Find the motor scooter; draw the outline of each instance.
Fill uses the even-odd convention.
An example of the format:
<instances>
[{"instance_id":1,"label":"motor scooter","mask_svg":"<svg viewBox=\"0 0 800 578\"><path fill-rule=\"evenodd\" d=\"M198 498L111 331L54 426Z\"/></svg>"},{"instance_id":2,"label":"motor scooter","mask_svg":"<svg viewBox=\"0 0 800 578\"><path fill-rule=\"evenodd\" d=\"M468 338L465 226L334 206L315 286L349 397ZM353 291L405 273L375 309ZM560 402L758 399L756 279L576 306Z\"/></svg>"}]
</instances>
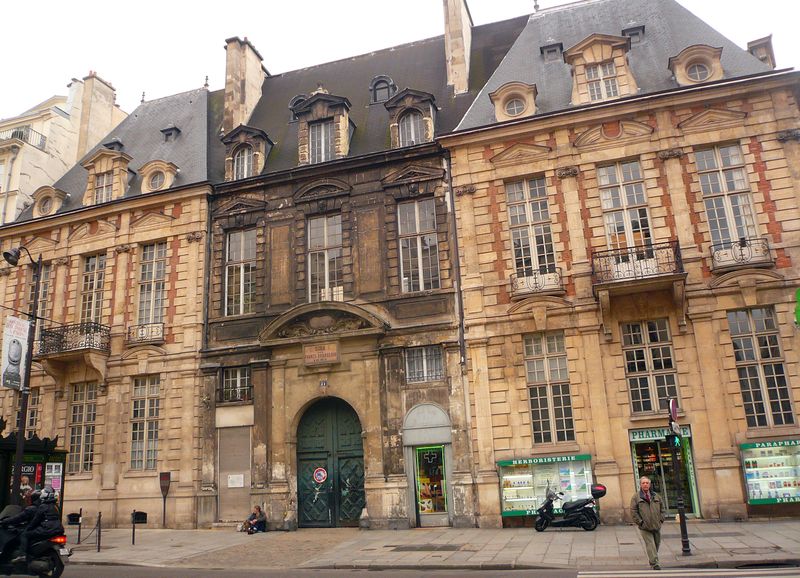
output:
<instances>
[{"instance_id":1,"label":"motor scooter","mask_svg":"<svg viewBox=\"0 0 800 578\"><path fill-rule=\"evenodd\" d=\"M535 531L543 532L548 526L559 527L580 527L587 531L593 531L599 523L599 517L595 510L596 500L606 495L606 487L600 484L593 484L591 488L591 497L562 503L563 517L558 519L554 511L554 502L563 498L564 492L554 492L548 485L546 491L546 498L541 507L537 509L538 516L534 524Z\"/></svg>"},{"instance_id":2,"label":"motor scooter","mask_svg":"<svg viewBox=\"0 0 800 578\"><path fill-rule=\"evenodd\" d=\"M71 553L66 544L67 540L64 534L31 542L30 546L31 560L29 564L25 561L14 563L10 561L20 554L19 549L20 544L19 537L25 528L25 524L6 528L0 528L0 575L16 575L58 578L62 575L67 560ZM9 505L0 512L0 519L14 516L22 510L21 506Z\"/></svg>"}]
</instances>

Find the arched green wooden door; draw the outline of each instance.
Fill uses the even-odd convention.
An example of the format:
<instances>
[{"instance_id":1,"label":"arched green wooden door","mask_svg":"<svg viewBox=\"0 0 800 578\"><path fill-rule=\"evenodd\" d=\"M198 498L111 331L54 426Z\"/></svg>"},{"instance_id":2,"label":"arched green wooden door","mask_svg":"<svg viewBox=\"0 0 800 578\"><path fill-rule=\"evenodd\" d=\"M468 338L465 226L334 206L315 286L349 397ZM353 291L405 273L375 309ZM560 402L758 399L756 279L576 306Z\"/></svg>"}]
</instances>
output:
<instances>
[{"instance_id":1,"label":"arched green wooden door","mask_svg":"<svg viewBox=\"0 0 800 578\"><path fill-rule=\"evenodd\" d=\"M365 504L363 452L360 421L352 407L340 399L330 398L319 401L309 408L302 418L298 427L297 442L298 482L298 519L300 527L324 527L357 526L361 512ZM322 482L319 470L323 468L328 477Z\"/></svg>"}]
</instances>

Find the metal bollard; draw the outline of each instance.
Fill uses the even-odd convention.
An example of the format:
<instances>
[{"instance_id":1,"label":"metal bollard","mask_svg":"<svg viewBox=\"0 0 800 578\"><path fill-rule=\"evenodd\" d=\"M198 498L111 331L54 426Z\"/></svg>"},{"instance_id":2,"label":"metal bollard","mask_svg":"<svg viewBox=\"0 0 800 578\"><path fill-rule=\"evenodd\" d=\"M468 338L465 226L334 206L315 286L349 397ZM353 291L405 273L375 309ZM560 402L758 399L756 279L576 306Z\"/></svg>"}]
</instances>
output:
<instances>
[{"instance_id":1,"label":"metal bollard","mask_svg":"<svg viewBox=\"0 0 800 578\"><path fill-rule=\"evenodd\" d=\"M102 518L102 512L98 512L97 529L97 552L100 552L101 548L101 536L102 526L101 522Z\"/></svg>"},{"instance_id":2,"label":"metal bollard","mask_svg":"<svg viewBox=\"0 0 800 578\"><path fill-rule=\"evenodd\" d=\"M132 533L132 545L135 545L135 526L136 528L135 518L136 510L133 510L132 515L131 513Z\"/></svg>"},{"instance_id":3,"label":"metal bollard","mask_svg":"<svg viewBox=\"0 0 800 578\"><path fill-rule=\"evenodd\" d=\"M80 544L81 540L82 519L82 508L80 508L79 511L79 517L78 530L77 543Z\"/></svg>"}]
</instances>

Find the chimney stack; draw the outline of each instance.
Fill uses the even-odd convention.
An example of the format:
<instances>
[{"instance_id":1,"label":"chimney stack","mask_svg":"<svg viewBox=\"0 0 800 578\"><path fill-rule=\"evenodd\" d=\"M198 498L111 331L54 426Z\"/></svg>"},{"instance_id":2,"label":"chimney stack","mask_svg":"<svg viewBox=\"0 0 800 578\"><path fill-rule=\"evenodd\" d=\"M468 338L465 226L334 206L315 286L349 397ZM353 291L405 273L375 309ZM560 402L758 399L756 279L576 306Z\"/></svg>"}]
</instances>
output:
<instances>
[{"instance_id":1,"label":"chimney stack","mask_svg":"<svg viewBox=\"0 0 800 578\"><path fill-rule=\"evenodd\" d=\"M469 77L472 21L466 0L443 0L445 15L445 44L448 85L452 85L456 95L467 92L469 88Z\"/></svg>"},{"instance_id":2,"label":"chimney stack","mask_svg":"<svg viewBox=\"0 0 800 578\"><path fill-rule=\"evenodd\" d=\"M261 95L261 91L264 80L269 74L262 64L262 57L246 37L242 40L237 37L233 37L226 40L226 71L223 124L223 133L227 133L241 124L247 123Z\"/></svg>"},{"instance_id":3,"label":"chimney stack","mask_svg":"<svg viewBox=\"0 0 800 578\"><path fill-rule=\"evenodd\" d=\"M750 53L770 67L770 69L775 69L776 65L775 57L772 44L772 35L748 42L747 47Z\"/></svg>"}]
</instances>

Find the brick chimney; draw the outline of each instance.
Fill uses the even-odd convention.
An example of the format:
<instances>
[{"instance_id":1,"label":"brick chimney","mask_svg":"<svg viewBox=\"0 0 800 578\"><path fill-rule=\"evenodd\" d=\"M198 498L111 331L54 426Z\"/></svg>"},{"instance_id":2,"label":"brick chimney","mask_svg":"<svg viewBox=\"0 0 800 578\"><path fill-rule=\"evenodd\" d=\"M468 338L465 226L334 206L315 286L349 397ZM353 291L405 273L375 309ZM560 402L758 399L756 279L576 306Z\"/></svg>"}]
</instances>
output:
<instances>
[{"instance_id":1,"label":"brick chimney","mask_svg":"<svg viewBox=\"0 0 800 578\"><path fill-rule=\"evenodd\" d=\"M263 81L269 74L262 64L262 57L245 36L244 40L237 37L233 37L226 40L226 71L224 113L223 120L223 132L227 133L241 124L246 124L260 98Z\"/></svg>"},{"instance_id":2,"label":"brick chimney","mask_svg":"<svg viewBox=\"0 0 800 578\"><path fill-rule=\"evenodd\" d=\"M471 41L472 21L466 0L443 0L445 16L445 44L448 85L453 86L455 95L467 92L469 87L469 76Z\"/></svg>"}]
</instances>

